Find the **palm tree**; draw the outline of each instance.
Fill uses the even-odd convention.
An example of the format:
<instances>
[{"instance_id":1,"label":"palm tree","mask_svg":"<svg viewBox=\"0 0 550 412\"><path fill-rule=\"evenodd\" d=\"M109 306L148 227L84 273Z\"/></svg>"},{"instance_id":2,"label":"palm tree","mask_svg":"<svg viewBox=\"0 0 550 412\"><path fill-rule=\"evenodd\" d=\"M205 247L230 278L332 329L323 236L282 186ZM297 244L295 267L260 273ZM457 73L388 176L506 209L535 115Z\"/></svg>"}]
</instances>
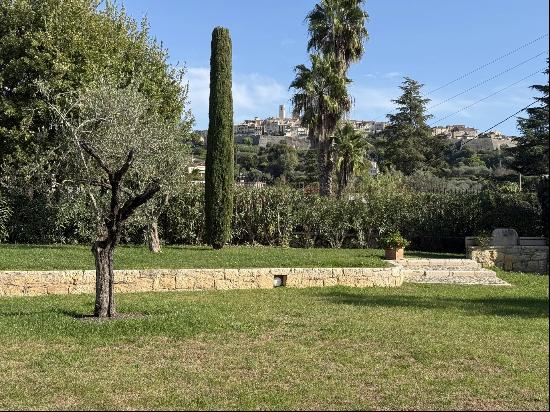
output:
<instances>
[{"instance_id":1,"label":"palm tree","mask_svg":"<svg viewBox=\"0 0 550 412\"><path fill-rule=\"evenodd\" d=\"M336 131L334 142L335 144L336 170L338 187L337 195L340 197L343 191L347 186L351 177L361 171L367 166L366 153L369 144L360 131L355 130L350 123L346 123Z\"/></svg>"},{"instance_id":2,"label":"palm tree","mask_svg":"<svg viewBox=\"0 0 550 412\"><path fill-rule=\"evenodd\" d=\"M351 63L360 60L364 53L364 43L368 38L368 33L365 27L368 16L367 12L362 8L363 0L321 0L307 16L309 37L308 52L313 50L326 55L333 55L339 64L341 73L346 73Z\"/></svg>"},{"instance_id":3,"label":"palm tree","mask_svg":"<svg viewBox=\"0 0 550 412\"><path fill-rule=\"evenodd\" d=\"M333 133L342 114L350 110L351 106L351 100L347 91L347 86L350 81L339 72L337 63L332 55L323 56L315 54L310 56L312 65L310 69L303 64L295 67L296 76L290 87L297 90L292 99L293 107L293 116L300 117L303 125L309 128L313 147L318 150L319 178L319 191L321 195L327 196L331 194L332 188L332 173L334 169L333 152L332 154Z\"/></svg>"},{"instance_id":4,"label":"palm tree","mask_svg":"<svg viewBox=\"0 0 550 412\"><path fill-rule=\"evenodd\" d=\"M369 36L365 26L368 15L362 8L363 0L321 0L307 16L309 36L308 51L314 51L319 68L318 73L313 76L316 64L312 57L312 71L303 66L296 66L297 77L291 86L301 91L293 97L295 114L301 114L303 124L310 128L310 138L318 151L320 178L319 190L321 195L330 195L332 191L332 172L334 168L334 162L332 154L333 133L337 124L351 108L351 100L345 87L350 83L346 75L350 64L360 59L364 52L364 43ZM342 85L338 80L339 75L343 81L343 90L333 89L334 94L327 94L326 87L330 85ZM315 96L329 97L331 105L315 102ZM316 89L312 88L313 83L320 87ZM309 82L309 89L303 88ZM323 72L328 78L322 79Z\"/></svg>"}]
</instances>

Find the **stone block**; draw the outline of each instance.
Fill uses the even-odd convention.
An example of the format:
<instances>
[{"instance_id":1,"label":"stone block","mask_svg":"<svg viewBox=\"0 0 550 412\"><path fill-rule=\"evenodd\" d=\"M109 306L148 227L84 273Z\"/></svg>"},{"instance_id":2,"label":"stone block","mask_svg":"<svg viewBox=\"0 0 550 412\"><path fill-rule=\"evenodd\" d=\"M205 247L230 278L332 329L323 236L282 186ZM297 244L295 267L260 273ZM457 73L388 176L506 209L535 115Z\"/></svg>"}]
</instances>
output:
<instances>
[{"instance_id":1,"label":"stone block","mask_svg":"<svg viewBox=\"0 0 550 412\"><path fill-rule=\"evenodd\" d=\"M160 276L159 283L159 288L163 290L172 290L176 289L176 276L173 274L169 274L165 273Z\"/></svg>"},{"instance_id":2,"label":"stone block","mask_svg":"<svg viewBox=\"0 0 550 412\"><path fill-rule=\"evenodd\" d=\"M156 278L155 278L147 276L145 277L141 277L135 278L133 282L127 286L134 292L146 292L154 290L155 282Z\"/></svg>"},{"instance_id":3,"label":"stone block","mask_svg":"<svg viewBox=\"0 0 550 412\"><path fill-rule=\"evenodd\" d=\"M290 275L289 275L286 280L286 286L289 287L299 288L304 287L303 285L304 279L302 274L300 273L294 273Z\"/></svg>"},{"instance_id":4,"label":"stone block","mask_svg":"<svg viewBox=\"0 0 550 412\"><path fill-rule=\"evenodd\" d=\"M68 292L70 294L90 294L95 293L95 283L94 285L88 284L78 284L76 285L69 285Z\"/></svg>"},{"instance_id":5,"label":"stone block","mask_svg":"<svg viewBox=\"0 0 550 412\"><path fill-rule=\"evenodd\" d=\"M194 290L195 288L195 282L196 280L194 276L187 274L179 274L175 279L175 289L180 290Z\"/></svg>"},{"instance_id":6,"label":"stone block","mask_svg":"<svg viewBox=\"0 0 550 412\"><path fill-rule=\"evenodd\" d=\"M222 280L216 279L214 280L215 284L215 289L218 290L225 290L234 289L235 287L235 283L229 280L221 279Z\"/></svg>"},{"instance_id":7,"label":"stone block","mask_svg":"<svg viewBox=\"0 0 550 412\"><path fill-rule=\"evenodd\" d=\"M320 278L311 278L309 279L308 279L306 284L304 285L307 287L322 287L324 284L324 279Z\"/></svg>"},{"instance_id":8,"label":"stone block","mask_svg":"<svg viewBox=\"0 0 550 412\"><path fill-rule=\"evenodd\" d=\"M48 293L47 290L47 286L43 284L43 285L30 286L26 287L25 286L25 290L24 294L27 296L36 296L45 295Z\"/></svg>"},{"instance_id":9,"label":"stone block","mask_svg":"<svg viewBox=\"0 0 550 412\"><path fill-rule=\"evenodd\" d=\"M259 274L256 278L256 283L258 288L267 289L273 288L273 274L272 276L269 272L267 273L264 272Z\"/></svg>"},{"instance_id":10,"label":"stone block","mask_svg":"<svg viewBox=\"0 0 550 412\"><path fill-rule=\"evenodd\" d=\"M517 233L514 229L508 228L498 228L492 231L492 246L513 246L519 244L519 237Z\"/></svg>"},{"instance_id":11,"label":"stone block","mask_svg":"<svg viewBox=\"0 0 550 412\"><path fill-rule=\"evenodd\" d=\"M68 294L69 292L69 287L72 285L68 284L49 284L51 285L47 285L46 290L47 288L47 294Z\"/></svg>"},{"instance_id":12,"label":"stone block","mask_svg":"<svg viewBox=\"0 0 550 412\"><path fill-rule=\"evenodd\" d=\"M223 269L201 269L196 271L199 272L203 275L208 277L214 280L224 280L225 276L225 270Z\"/></svg>"},{"instance_id":13,"label":"stone block","mask_svg":"<svg viewBox=\"0 0 550 412\"><path fill-rule=\"evenodd\" d=\"M14 296L22 296L25 294L25 290L24 286L10 285L3 285L2 290L3 296L9 297Z\"/></svg>"},{"instance_id":14,"label":"stone block","mask_svg":"<svg viewBox=\"0 0 550 412\"><path fill-rule=\"evenodd\" d=\"M215 289L215 281L214 277L207 274L203 272L195 277L195 290L211 290ZM218 279L221 280L223 279Z\"/></svg>"},{"instance_id":15,"label":"stone block","mask_svg":"<svg viewBox=\"0 0 550 412\"><path fill-rule=\"evenodd\" d=\"M271 268L270 271L271 275L274 276L288 276L292 274L293 272L293 268Z\"/></svg>"},{"instance_id":16,"label":"stone block","mask_svg":"<svg viewBox=\"0 0 550 412\"><path fill-rule=\"evenodd\" d=\"M315 273L314 278L315 279L322 279L331 278L333 273L332 268L318 268Z\"/></svg>"},{"instance_id":17,"label":"stone block","mask_svg":"<svg viewBox=\"0 0 550 412\"><path fill-rule=\"evenodd\" d=\"M323 286L331 287L332 286L336 286L338 283L337 279L333 277L331 277L323 280Z\"/></svg>"},{"instance_id":18,"label":"stone block","mask_svg":"<svg viewBox=\"0 0 550 412\"><path fill-rule=\"evenodd\" d=\"M355 280L354 285L354 286L359 287L371 287L375 286L375 282L373 278L369 277L365 277L363 278L359 278Z\"/></svg>"},{"instance_id":19,"label":"stone block","mask_svg":"<svg viewBox=\"0 0 550 412\"><path fill-rule=\"evenodd\" d=\"M347 275L343 275L338 278L338 285L347 286L352 286L350 287L356 286L356 277L351 276Z\"/></svg>"},{"instance_id":20,"label":"stone block","mask_svg":"<svg viewBox=\"0 0 550 412\"><path fill-rule=\"evenodd\" d=\"M224 279L232 281L234 281L238 280L240 276L240 272L239 269L225 269L224 272Z\"/></svg>"}]
</instances>

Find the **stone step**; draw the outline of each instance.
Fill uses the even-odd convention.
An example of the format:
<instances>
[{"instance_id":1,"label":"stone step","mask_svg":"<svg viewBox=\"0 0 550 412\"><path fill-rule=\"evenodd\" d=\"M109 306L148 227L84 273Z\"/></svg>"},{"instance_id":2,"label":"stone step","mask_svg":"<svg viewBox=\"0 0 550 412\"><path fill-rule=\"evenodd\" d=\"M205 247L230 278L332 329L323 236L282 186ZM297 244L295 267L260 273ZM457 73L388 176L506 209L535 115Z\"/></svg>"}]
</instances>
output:
<instances>
[{"instance_id":1,"label":"stone step","mask_svg":"<svg viewBox=\"0 0 550 412\"><path fill-rule=\"evenodd\" d=\"M397 261L402 268L418 269L424 268L437 269L450 270L454 269L458 270L465 269L481 269L481 265L477 262L471 259L405 259Z\"/></svg>"},{"instance_id":2,"label":"stone step","mask_svg":"<svg viewBox=\"0 0 550 412\"><path fill-rule=\"evenodd\" d=\"M406 280L407 282L412 283L449 284L477 285L485 285L506 286L510 286L509 283L495 276L493 277L489 277L481 276L483 277L467 276L455 276L446 278L438 277L433 277L428 275L422 278L413 280Z\"/></svg>"},{"instance_id":3,"label":"stone step","mask_svg":"<svg viewBox=\"0 0 550 412\"><path fill-rule=\"evenodd\" d=\"M423 268L421 269L402 269L402 273L404 277L404 282L415 283L434 283L457 284L470 284L493 285L509 285L508 283L497 277L494 271L486 269L446 270L427 268Z\"/></svg>"},{"instance_id":4,"label":"stone step","mask_svg":"<svg viewBox=\"0 0 550 412\"><path fill-rule=\"evenodd\" d=\"M495 272L487 269L463 269L455 268L451 269L445 268L426 268L418 269L405 268L401 270L405 278L429 275L432 276L440 276L444 277L453 276L496 276Z\"/></svg>"}]
</instances>

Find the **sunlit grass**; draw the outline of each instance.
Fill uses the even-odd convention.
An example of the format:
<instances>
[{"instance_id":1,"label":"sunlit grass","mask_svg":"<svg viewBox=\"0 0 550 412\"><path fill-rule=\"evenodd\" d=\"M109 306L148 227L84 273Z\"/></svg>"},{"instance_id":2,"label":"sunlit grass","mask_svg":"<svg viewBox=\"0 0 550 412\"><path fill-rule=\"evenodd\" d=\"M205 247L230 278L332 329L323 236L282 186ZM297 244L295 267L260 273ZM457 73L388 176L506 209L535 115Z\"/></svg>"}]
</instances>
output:
<instances>
[{"instance_id":1,"label":"sunlit grass","mask_svg":"<svg viewBox=\"0 0 550 412\"><path fill-rule=\"evenodd\" d=\"M548 277L498 272L512 287L407 284L400 288L345 288L277 289L246 291L118 294L119 311L146 315L141 318L100 322L78 319L92 311L93 295L22 298L0 298L0 409L371 409L475 409L548 410Z\"/></svg>"}]
</instances>

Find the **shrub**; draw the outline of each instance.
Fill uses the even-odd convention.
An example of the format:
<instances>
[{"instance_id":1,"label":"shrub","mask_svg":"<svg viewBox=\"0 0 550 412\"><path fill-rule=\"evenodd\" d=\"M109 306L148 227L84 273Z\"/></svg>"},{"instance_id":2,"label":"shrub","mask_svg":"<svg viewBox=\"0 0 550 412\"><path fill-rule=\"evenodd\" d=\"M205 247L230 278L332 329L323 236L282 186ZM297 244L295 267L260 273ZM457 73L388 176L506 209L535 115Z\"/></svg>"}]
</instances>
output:
<instances>
[{"instance_id":1,"label":"shrub","mask_svg":"<svg viewBox=\"0 0 550 412\"><path fill-rule=\"evenodd\" d=\"M406 239L397 231L393 231L382 237L379 241L380 246L385 249L393 249L404 248L409 246L410 242Z\"/></svg>"},{"instance_id":2,"label":"shrub","mask_svg":"<svg viewBox=\"0 0 550 412\"><path fill-rule=\"evenodd\" d=\"M543 232L546 237L550 237L550 182L548 177L542 177L537 186L537 193L538 199L540 203L542 212L542 220Z\"/></svg>"},{"instance_id":3,"label":"shrub","mask_svg":"<svg viewBox=\"0 0 550 412\"><path fill-rule=\"evenodd\" d=\"M476 244L482 247L485 247L490 246L492 239L492 235L489 231L485 230L482 231L480 231L475 237Z\"/></svg>"},{"instance_id":4,"label":"shrub","mask_svg":"<svg viewBox=\"0 0 550 412\"><path fill-rule=\"evenodd\" d=\"M346 199L324 198L285 186L272 186L259 189L242 187L236 188L231 231L231 243L307 247L376 247L382 235L397 231L412 243L410 247L419 250L464 250L464 237L501 227L515 228L521 236L538 236L544 233L542 208L535 193L486 191L479 193L426 193L409 190L384 178L377 182L369 182L362 190ZM14 210L7 224L8 240L32 243L67 242L88 242L90 225L81 211L77 197L66 196L66 200L54 207L52 201L34 202L43 199L35 194L32 203L17 203L17 199L7 198L5 203L22 205ZM204 208L204 185L190 183L183 186L159 218L159 230L166 244L205 245ZM143 228L138 226L130 225L124 236L127 242L143 242Z\"/></svg>"},{"instance_id":5,"label":"shrub","mask_svg":"<svg viewBox=\"0 0 550 412\"><path fill-rule=\"evenodd\" d=\"M11 215L11 209L8 204L7 200L3 197L0 192L0 242L4 241L8 236L8 222Z\"/></svg>"}]
</instances>

